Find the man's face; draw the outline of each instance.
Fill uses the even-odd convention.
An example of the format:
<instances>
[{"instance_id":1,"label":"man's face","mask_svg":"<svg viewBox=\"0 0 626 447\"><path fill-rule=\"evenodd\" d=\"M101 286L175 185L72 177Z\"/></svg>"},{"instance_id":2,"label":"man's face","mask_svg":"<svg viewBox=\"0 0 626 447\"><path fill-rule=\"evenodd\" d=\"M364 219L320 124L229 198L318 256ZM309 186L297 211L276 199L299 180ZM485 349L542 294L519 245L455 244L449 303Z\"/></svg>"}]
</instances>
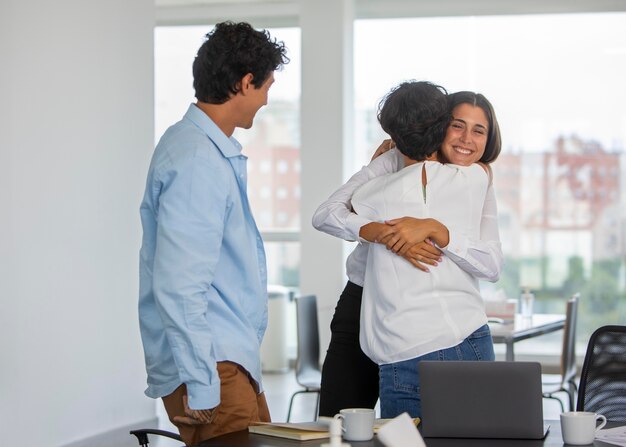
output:
<instances>
[{"instance_id":1,"label":"man's face","mask_svg":"<svg viewBox=\"0 0 626 447\"><path fill-rule=\"evenodd\" d=\"M274 74L273 71L259 88L255 88L253 84L249 83L248 87L245 92L245 99L243 102L244 109L242 114L241 121L238 127L248 129L252 127L254 118L259 109L267 104L269 90L274 82Z\"/></svg>"}]
</instances>

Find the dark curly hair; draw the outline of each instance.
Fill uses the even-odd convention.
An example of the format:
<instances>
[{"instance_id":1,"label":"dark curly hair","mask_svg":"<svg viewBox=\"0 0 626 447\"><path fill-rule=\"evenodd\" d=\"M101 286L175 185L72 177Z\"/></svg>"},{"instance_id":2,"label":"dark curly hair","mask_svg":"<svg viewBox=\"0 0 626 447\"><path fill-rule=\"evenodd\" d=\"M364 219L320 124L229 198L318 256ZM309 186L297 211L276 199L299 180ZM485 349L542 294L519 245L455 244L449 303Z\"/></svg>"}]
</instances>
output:
<instances>
[{"instance_id":1,"label":"dark curly hair","mask_svg":"<svg viewBox=\"0 0 626 447\"><path fill-rule=\"evenodd\" d=\"M271 38L266 30L261 31L255 30L249 23L235 23L227 21L217 24L214 29L205 36L206 40L199 49L193 63L193 71L195 96L198 101L214 104L223 104L233 95L237 94L240 89L239 83L244 76L250 72L253 76L252 84L258 89L268 78L272 72L289 62L284 43Z\"/></svg>"},{"instance_id":2,"label":"dark curly hair","mask_svg":"<svg viewBox=\"0 0 626 447\"><path fill-rule=\"evenodd\" d=\"M391 90L381 101L378 108L378 119L383 129L392 139L402 153L413 160L420 161L425 159L435 152L440 149L450 118L447 102L447 92L443 87L426 81L409 81L401 84Z\"/></svg>"},{"instance_id":3,"label":"dark curly hair","mask_svg":"<svg viewBox=\"0 0 626 447\"><path fill-rule=\"evenodd\" d=\"M448 106L451 114L456 106L463 104L469 104L476 107L480 107L484 112L487 118L489 125L485 150L483 155L479 161L486 164L494 162L498 157L501 151L501 135L499 125L493 107L484 95L469 91L460 91L448 95Z\"/></svg>"}]
</instances>

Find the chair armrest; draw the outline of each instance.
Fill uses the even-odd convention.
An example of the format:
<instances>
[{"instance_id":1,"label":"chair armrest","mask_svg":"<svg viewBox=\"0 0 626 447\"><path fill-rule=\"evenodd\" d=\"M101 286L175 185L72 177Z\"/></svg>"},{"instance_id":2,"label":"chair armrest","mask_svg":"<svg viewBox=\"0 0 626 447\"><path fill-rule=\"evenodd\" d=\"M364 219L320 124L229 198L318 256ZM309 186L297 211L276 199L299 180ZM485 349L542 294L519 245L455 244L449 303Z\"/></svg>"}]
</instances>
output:
<instances>
[{"instance_id":1,"label":"chair armrest","mask_svg":"<svg viewBox=\"0 0 626 447\"><path fill-rule=\"evenodd\" d=\"M179 434L163 430L155 429L139 429L135 430L131 430L129 433L137 437L139 444L144 447L148 446L148 434L153 434L162 436L170 438L178 441L182 441L182 440Z\"/></svg>"}]
</instances>

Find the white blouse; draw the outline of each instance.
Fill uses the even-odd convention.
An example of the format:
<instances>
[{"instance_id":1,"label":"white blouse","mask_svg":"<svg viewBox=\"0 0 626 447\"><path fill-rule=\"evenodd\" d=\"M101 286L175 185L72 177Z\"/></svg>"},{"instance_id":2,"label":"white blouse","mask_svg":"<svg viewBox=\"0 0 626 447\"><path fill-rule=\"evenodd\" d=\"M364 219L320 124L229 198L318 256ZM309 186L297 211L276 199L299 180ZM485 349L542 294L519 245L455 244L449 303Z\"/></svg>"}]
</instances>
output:
<instances>
[{"instance_id":1,"label":"white blouse","mask_svg":"<svg viewBox=\"0 0 626 447\"><path fill-rule=\"evenodd\" d=\"M392 149L371 161L332 194L315 212L312 219L313 226L320 231L348 241L360 240L358 236L360 228L372 220L354 214L351 210L351 200L355 190L370 180L379 176L396 172L404 167L403 155L396 149ZM464 234L457 234L449 227L450 243L442 250L463 269L478 279L494 282L498 280L503 264L503 260L497 220L497 205L493 185L490 183L484 205L479 239L468 239ZM361 241L350 254L346 262L346 271L349 280L358 285L363 286L369 243Z\"/></svg>"},{"instance_id":2,"label":"white blouse","mask_svg":"<svg viewBox=\"0 0 626 447\"><path fill-rule=\"evenodd\" d=\"M452 238L453 234L460 241L480 239L483 208L489 186L488 175L481 166L476 164L466 167L427 161L414 164L396 173L377 177L359 188L352 197L352 206L359 216L378 222L406 216L421 218L431 217L445 224L452 236L442 261L427 272L417 269L403 258L386 249L383 244L370 244L366 266L362 307L360 341L362 349L371 359L379 364L398 362L457 345L487 321L477 279L452 260L447 251L457 243ZM424 196L422 189L422 169L425 165L428 180ZM496 276L502 267L500 263Z\"/></svg>"}]
</instances>

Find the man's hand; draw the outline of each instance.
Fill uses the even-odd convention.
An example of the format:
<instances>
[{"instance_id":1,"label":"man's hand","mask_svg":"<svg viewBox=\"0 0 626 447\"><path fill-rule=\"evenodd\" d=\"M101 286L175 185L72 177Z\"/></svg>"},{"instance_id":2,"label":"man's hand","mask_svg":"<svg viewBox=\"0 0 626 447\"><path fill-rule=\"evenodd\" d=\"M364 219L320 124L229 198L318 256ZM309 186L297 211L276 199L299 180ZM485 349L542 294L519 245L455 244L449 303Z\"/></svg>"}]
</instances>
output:
<instances>
[{"instance_id":1,"label":"man's hand","mask_svg":"<svg viewBox=\"0 0 626 447\"><path fill-rule=\"evenodd\" d=\"M215 416L217 413L217 407L212 409L194 410L189 408L188 402L188 398L186 394L183 397L183 402L185 414L187 416L175 416L173 419L174 422L189 425L196 425L209 424L213 421Z\"/></svg>"},{"instance_id":2,"label":"man's hand","mask_svg":"<svg viewBox=\"0 0 626 447\"><path fill-rule=\"evenodd\" d=\"M429 272L429 268L423 264L426 264L436 266L442 261L442 252L434 246L434 245L428 238L426 241L420 242L410 247L402 257L408 261L417 268L425 272Z\"/></svg>"},{"instance_id":3,"label":"man's hand","mask_svg":"<svg viewBox=\"0 0 626 447\"><path fill-rule=\"evenodd\" d=\"M390 139L385 139L381 144L376 150L371 159L372 161L380 155L386 152L395 147L395 143Z\"/></svg>"}]
</instances>

